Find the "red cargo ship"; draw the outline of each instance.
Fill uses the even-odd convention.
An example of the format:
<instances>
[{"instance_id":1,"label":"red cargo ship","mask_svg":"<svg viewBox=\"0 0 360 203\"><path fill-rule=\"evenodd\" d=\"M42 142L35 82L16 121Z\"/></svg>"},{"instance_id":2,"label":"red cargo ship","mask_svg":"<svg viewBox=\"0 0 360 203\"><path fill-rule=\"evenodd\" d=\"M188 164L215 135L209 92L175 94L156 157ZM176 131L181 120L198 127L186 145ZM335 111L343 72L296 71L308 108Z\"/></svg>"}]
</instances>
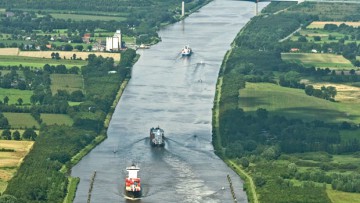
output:
<instances>
[{"instance_id":1,"label":"red cargo ship","mask_svg":"<svg viewBox=\"0 0 360 203\"><path fill-rule=\"evenodd\" d=\"M126 168L127 172L128 170L128 175L125 180L125 198L134 200L139 199L142 195L142 190L140 182L140 178L138 176L138 171L141 169L134 164L131 166Z\"/></svg>"}]
</instances>

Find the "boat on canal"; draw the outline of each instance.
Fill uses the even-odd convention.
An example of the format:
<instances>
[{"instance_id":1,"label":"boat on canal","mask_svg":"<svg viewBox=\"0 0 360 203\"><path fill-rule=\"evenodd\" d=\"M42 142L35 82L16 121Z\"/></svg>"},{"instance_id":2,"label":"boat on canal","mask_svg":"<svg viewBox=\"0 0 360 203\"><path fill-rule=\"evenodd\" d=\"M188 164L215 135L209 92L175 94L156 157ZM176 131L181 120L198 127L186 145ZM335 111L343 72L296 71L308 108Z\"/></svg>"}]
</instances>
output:
<instances>
[{"instance_id":1,"label":"boat on canal","mask_svg":"<svg viewBox=\"0 0 360 203\"><path fill-rule=\"evenodd\" d=\"M181 55L184 56L191 56L192 52L192 50L189 45L188 45L184 46L184 47L181 52Z\"/></svg>"},{"instance_id":2,"label":"boat on canal","mask_svg":"<svg viewBox=\"0 0 360 203\"><path fill-rule=\"evenodd\" d=\"M125 197L126 199L135 200L140 199L142 195L142 190L140 177L139 179L138 174L140 168L134 164L130 165L132 166L126 168L126 169L128 173L127 177L125 179Z\"/></svg>"},{"instance_id":3,"label":"boat on canal","mask_svg":"<svg viewBox=\"0 0 360 203\"><path fill-rule=\"evenodd\" d=\"M154 128L154 127L150 129L150 144L154 147L163 147L165 145L165 141L164 130L162 129L158 126L159 127Z\"/></svg>"}]
</instances>

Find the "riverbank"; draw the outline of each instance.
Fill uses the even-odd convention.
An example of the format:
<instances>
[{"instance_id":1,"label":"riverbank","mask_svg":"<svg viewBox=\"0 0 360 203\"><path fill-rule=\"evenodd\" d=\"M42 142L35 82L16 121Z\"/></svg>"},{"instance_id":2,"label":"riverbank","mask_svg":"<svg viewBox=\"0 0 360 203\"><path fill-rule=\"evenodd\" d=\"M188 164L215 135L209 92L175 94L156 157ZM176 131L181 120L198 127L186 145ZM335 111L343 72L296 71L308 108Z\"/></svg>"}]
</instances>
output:
<instances>
[{"instance_id":1,"label":"riverbank","mask_svg":"<svg viewBox=\"0 0 360 203\"><path fill-rule=\"evenodd\" d=\"M232 49L230 49L225 56L219 72L219 76L217 81L216 88L214 103L213 112L213 144L217 155L235 172L239 175L244 182L244 189L246 192L249 202L254 203L258 203L258 196L256 192L256 187L252 178L249 174L233 161L225 157L225 150L222 146L222 144L219 126L220 103L223 80L222 74L224 73L227 61L231 53Z\"/></svg>"}]
</instances>

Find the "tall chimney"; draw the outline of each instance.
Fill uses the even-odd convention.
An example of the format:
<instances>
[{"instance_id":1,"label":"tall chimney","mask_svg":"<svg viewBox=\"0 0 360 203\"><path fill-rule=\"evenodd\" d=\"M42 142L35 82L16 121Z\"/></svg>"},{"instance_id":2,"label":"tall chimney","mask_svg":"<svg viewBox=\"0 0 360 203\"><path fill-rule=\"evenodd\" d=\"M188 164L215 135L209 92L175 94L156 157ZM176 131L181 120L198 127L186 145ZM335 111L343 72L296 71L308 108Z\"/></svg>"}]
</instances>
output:
<instances>
[{"instance_id":1,"label":"tall chimney","mask_svg":"<svg viewBox=\"0 0 360 203\"><path fill-rule=\"evenodd\" d=\"M255 8L255 14L257 17L258 13L258 1L260 0L256 0L255 5L256 3Z\"/></svg>"},{"instance_id":2,"label":"tall chimney","mask_svg":"<svg viewBox=\"0 0 360 203\"><path fill-rule=\"evenodd\" d=\"M182 2L182 16L186 15L185 14L185 4L183 0Z\"/></svg>"}]
</instances>

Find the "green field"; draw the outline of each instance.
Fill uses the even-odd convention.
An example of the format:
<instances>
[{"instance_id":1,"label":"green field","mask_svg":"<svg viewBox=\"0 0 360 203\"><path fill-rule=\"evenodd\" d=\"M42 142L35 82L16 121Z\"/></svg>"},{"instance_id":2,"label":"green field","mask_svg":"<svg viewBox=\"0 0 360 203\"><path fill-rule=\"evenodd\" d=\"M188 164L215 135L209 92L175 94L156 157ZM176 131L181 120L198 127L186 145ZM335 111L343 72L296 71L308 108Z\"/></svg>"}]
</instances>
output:
<instances>
[{"instance_id":1,"label":"green field","mask_svg":"<svg viewBox=\"0 0 360 203\"><path fill-rule=\"evenodd\" d=\"M57 94L57 90L66 90L70 93L77 90L83 90L83 78L81 75L67 74L52 74L50 75L51 81L51 90L53 94Z\"/></svg>"},{"instance_id":2,"label":"green field","mask_svg":"<svg viewBox=\"0 0 360 203\"><path fill-rule=\"evenodd\" d=\"M55 18L60 19L65 19L63 20L71 19L77 21L95 20L106 21L112 21L110 20L119 21L123 21L127 19L123 17L113 16L99 16L93 15L75 14L67 14L55 13L51 13L50 15Z\"/></svg>"},{"instance_id":3,"label":"green field","mask_svg":"<svg viewBox=\"0 0 360 203\"><path fill-rule=\"evenodd\" d=\"M41 117L42 121L48 125L55 125L53 124L62 125L66 125L71 126L73 124L73 120L71 119L69 115L63 114L41 114Z\"/></svg>"},{"instance_id":4,"label":"green field","mask_svg":"<svg viewBox=\"0 0 360 203\"><path fill-rule=\"evenodd\" d=\"M313 42L319 44L335 42L336 43L341 39L345 37L347 35L337 32L332 32L321 29L305 29L300 31L297 33L301 35L294 35L289 39L292 41L298 41L298 38L301 36L305 36L308 42ZM356 42L358 45L360 42L359 40L351 40L351 36L349 35L348 34L349 40L345 40L345 44L353 42ZM319 41L314 41L314 36L318 36L322 39ZM332 40L330 40L328 39L330 35L336 38Z\"/></svg>"},{"instance_id":5,"label":"green field","mask_svg":"<svg viewBox=\"0 0 360 203\"><path fill-rule=\"evenodd\" d=\"M305 90L282 87L274 84L262 83L246 83L246 88L240 90L239 107L243 108L245 111L252 112L256 111L259 108L265 108L271 113L282 115L293 118L299 118L307 120L323 120L326 122L338 122L345 121L359 123L360 121L360 109L355 107L350 103L344 103L332 102L322 99L306 95L304 91Z\"/></svg>"},{"instance_id":6,"label":"green field","mask_svg":"<svg viewBox=\"0 0 360 203\"><path fill-rule=\"evenodd\" d=\"M8 104L15 104L19 102L17 101L20 97L23 101L23 105L30 104L30 97L32 96L33 92L29 90L10 89L8 89L0 88L0 100L3 102L4 97L7 96L8 96L9 100Z\"/></svg>"},{"instance_id":7,"label":"green field","mask_svg":"<svg viewBox=\"0 0 360 203\"><path fill-rule=\"evenodd\" d=\"M339 191L334 190L329 186L326 190L327 193L329 197L333 203L360 203L360 193L351 193Z\"/></svg>"},{"instance_id":8,"label":"green field","mask_svg":"<svg viewBox=\"0 0 360 203\"><path fill-rule=\"evenodd\" d=\"M37 122L30 114L31 113L3 113L6 118L7 118L12 129L16 129L31 128L34 126L37 128L39 128L39 124Z\"/></svg>"},{"instance_id":9,"label":"green field","mask_svg":"<svg viewBox=\"0 0 360 203\"><path fill-rule=\"evenodd\" d=\"M66 68L72 68L70 67L76 66L80 67L86 65L88 61L80 60L62 60L64 59L58 60L43 58L30 57L18 56L1 56L0 54L0 65L5 66L20 66L18 65L33 67L42 68L45 64L54 65L64 65L68 67Z\"/></svg>"},{"instance_id":10,"label":"green field","mask_svg":"<svg viewBox=\"0 0 360 203\"><path fill-rule=\"evenodd\" d=\"M304 65L309 67L312 66L316 67L333 69L338 70L350 70L354 68L354 67L349 60L345 59L342 55L314 53L282 53L281 55L283 60L286 61L303 64Z\"/></svg>"}]
</instances>

